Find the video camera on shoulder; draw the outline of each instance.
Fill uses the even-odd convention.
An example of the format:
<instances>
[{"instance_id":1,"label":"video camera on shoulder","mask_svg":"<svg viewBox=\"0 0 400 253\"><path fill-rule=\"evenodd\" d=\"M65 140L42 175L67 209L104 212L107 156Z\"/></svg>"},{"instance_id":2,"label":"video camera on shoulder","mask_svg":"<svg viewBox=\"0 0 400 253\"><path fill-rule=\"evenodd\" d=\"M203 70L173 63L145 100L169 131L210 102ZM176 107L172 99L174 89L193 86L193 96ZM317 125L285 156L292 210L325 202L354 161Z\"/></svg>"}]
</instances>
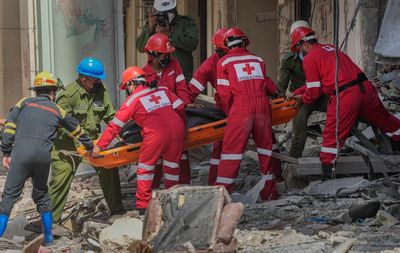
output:
<instances>
[{"instance_id":1,"label":"video camera on shoulder","mask_svg":"<svg viewBox=\"0 0 400 253\"><path fill-rule=\"evenodd\" d=\"M169 22L168 21L168 16L167 12L160 12L156 13L157 20L157 24L161 27L166 27Z\"/></svg>"}]
</instances>

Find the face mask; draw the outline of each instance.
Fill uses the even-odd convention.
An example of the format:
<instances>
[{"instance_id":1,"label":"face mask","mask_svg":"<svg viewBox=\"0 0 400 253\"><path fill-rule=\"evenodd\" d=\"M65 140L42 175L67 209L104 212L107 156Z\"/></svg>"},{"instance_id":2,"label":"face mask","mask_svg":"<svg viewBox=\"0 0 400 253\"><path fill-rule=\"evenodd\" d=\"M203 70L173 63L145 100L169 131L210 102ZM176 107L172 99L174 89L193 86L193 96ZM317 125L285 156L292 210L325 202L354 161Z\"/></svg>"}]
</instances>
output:
<instances>
[{"instance_id":1,"label":"face mask","mask_svg":"<svg viewBox=\"0 0 400 253\"><path fill-rule=\"evenodd\" d=\"M161 68L165 68L168 67L171 61L171 59L169 55L164 59L162 59L158 58Z\"/></svg>"},{"instance_id":2,"label":"face mask","mask_svg":"<svg viewBox=\"0 0 400 253\"><path fill-rule=\"evenodd\" d=\"M174 19L176 15L174 12L169 12L167 13L168 19L168 23L171 24L171 23Z\"/></svg>"},{"instance_id":3,"label":"face mask","mask_svg":"<svg viewBox=\"0 0 400 253\"><path fill-rule=\"evenodd\" d=\"M304 53L302 51L298 53L299 58L302 62L304 59Z\"/></svg>"}]
</instances>

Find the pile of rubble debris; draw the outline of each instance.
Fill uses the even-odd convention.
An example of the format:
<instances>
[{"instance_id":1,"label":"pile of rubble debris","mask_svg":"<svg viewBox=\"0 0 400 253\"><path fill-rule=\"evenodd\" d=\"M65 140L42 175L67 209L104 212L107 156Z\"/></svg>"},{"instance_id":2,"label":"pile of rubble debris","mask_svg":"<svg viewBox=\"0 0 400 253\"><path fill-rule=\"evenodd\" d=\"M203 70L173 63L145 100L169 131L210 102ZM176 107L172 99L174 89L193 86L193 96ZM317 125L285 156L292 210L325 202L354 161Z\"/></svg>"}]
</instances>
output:
<instances>
[{"instance_id":1,"label":"pile of rubble debris","mask_svg":"<svg viewBox=\"0 0 400 253\"><path fill-rule=\"evenodd\" d=\"M304 188L281 188L281 199L264 203L246 204L243 215L233 235L237 252L387 252L400 252L400 177L396 174L388 177L369 181L360 176L348 177L326 181L313 181ZM142 245L142 236L146 221L134 209L135 180L123 182L124 204L129 211L126 215L108 218L107 208L102 196L97 177L78 178L74 180L63 221L63 226L55 225L54 232L58 243L51 248L52 252L97 252L101 249L105 252L150 252L148 247ZM0 252L19 252L36 238L40 233L37 214L30 196L31 184L27 182L23 195L14 208L5 238L0 241ZM240 193L246 193L261 179L256 161L248 155L242 163L238 187ZM204 185L207 180L208 161L196 157L197 161L193 167L193 184ZM196 252L190 242L182 252ZM4 186L5 176L0 176L0 189Z\"/></svg>"}]
</instances>

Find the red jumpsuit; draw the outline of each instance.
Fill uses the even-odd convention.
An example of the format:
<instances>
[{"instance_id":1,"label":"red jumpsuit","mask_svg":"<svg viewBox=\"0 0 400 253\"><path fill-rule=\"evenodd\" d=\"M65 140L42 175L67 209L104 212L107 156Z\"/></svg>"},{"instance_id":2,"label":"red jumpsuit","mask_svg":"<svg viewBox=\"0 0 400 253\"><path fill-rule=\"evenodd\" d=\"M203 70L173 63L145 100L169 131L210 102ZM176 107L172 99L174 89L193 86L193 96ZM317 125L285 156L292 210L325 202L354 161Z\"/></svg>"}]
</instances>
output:
<instances>
[{"instance_id":1,"label":"red jumpsuit","mask_svg":"<svg viewBox=\"0 0 400 253\"><path fill-rule=\"evenodd\" d=\"M154 71L151 65L150 61L143 69L146 74L146 79L148 82L157 81L157 87L166 87L174 93L186 104L190 103L188 88L180 65L178 61L173 57L171 57L171 61L168 67L164 68L160 76ZM191 180L191 175L190 162L188 158L188 154L186 150L182 155L182 159L180 163L180 184L190 184ZM157 166L155 179L153 188L158 188L160 184L161 178L161 170L160 166ZM158 162L161 164L161 161Z\"/></svg>"},{"instance_id":2,"label":"red jumpsuit","mask_svg":"<svg viewBox=\"0 0 400 253\"><path fill-rule=\"evenodd\" d=\"M185 132L185 128L181 118L184 114L184 102L173 93L165 87L155 88L150 88L142 86L138 86L130 96L125 101L113 119L109 124L100 138L97 144L101 149L106 149L109 144L119 132L125 123L132 119L142 128L143 145L141 146L137 174L137 190L136 194L137 198L136 207L139 209L147 208L151 195L155 166L161 156L163 160L164 184L166 189L179 183L179 163L184 144Z\"/></svg>"},{"instance_id":3,"label":"red jumpsuit","mask_svg":"<svg viewBox=\"0 0 400 253\"><path fill-rule=\"evenodd\" d=\"M307 54L303 62L303 67L306 78L306 86L302 87L295 91L295 94L300 94L304 92L302 99L305 104L311 104L317 100L323 93L330 95L330 99L327 110L326 124L323 133L323 139L320 156L322 164L329 165L331 164L337 152L335 132L336 126L336 96L334 95L335 85L335 49L333 45L321 44L315 44ZM368 80L361 81L365 91L362 91L358 85L352 86L340 92L339 129L340 147L342 147L354 124L360 118L376 126L394 140L400 140L400 120L395 117L388 112L380 101L376 90ZM356 64L343 52L339 52L339 67L338 78L339 88L358 78L358 75L362 72Z\"/></svg>"},{"instance_id":4,"label":"red jumpsuit","mask_svg":"<svg viewBox=\"0 0 400 253\"><path fill-rule=\"evenodd\" d=\"M272 152L271 106L267 95L275 93L277 89L273 81L266 76L266 70L265 65L262 59L243 48L232 48L229 53L218 61L217 68L217 88L222 108L227 115L227 124L224 137L220 164L219 164L216 184L225 186L230 193L233 189L235 180L238 174L241 160L250 134L252 135L257 147L261 173L271 178L269 165Z\"/></svg>"},{"instance_id":5,"label":"red jumpsuit","mask_svg":"<svg viewBox=\"0 0 400 253\"><path fill-rule=\"evenodd\" d=\"M195 99L206 87L208 82L217 90L217 63L220 58L218 54L214 53L203 62L199 67L195 73L188 86L189 90L190 98L191 102L193 103ZM218 166L220 161L220 157L222 148L222 141L218 141L213 143L213 150L211 156L210 165L208 185L214 185L216 180ZM216 105L216 108L221 108L218 93L215 93L214 97Z\"/></svg>"}]
</instances>

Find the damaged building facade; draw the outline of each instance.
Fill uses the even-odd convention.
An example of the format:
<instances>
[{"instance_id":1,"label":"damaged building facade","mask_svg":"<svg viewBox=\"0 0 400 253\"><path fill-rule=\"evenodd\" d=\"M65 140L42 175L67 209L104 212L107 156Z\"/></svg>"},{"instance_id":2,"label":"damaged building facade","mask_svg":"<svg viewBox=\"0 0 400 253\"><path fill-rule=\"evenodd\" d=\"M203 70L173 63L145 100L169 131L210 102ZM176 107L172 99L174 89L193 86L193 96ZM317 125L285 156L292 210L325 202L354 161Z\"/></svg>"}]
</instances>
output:
<instances>
[{"instance_id":1,"label":"damaged building facade","mask_svg":"<svg viewBox=\"0 0 400 253\"><path fill-rule=\"evenodd\" d=\"M108 77L106 82L114 104L118 105L125 94L119 94L118 87L121 73L125 66L144 65L146 58L145 54L138 53L135 48L135 41L152 9L153 0L123 0L103 1L93 0L81 1L77 0L27 1L2 0L0 4L0 116L6 116L9 109L22 97L31 95L27 89L31 84L35 73L41 70L53 72L66 84L76 79L75 68L80 59L88 55L97 57L105 62ZM292 22L298 19L305 19L310 21L320 41L324 43L333 43L333 1L325 0L276 0L272 1L254 0L178 0L178 12L193 17L196 21L199 33L199 43L194 55L195 68L212 53L213 49L210 42L212 35L218 28L238 26L247 33L251 41L249 49L266 60L268 74L276 81L278 73L280 59L289 48L289 29ZM366 73L370 78L376 76L376 69L374 49L387 0L358 1L340 0L339 43L343 41L347 31L352 27L343 49ZM356 22L350 22L357 11ZM208 95L212 95L212 89L208 89Z\"/></svg>"}]
</instances>

